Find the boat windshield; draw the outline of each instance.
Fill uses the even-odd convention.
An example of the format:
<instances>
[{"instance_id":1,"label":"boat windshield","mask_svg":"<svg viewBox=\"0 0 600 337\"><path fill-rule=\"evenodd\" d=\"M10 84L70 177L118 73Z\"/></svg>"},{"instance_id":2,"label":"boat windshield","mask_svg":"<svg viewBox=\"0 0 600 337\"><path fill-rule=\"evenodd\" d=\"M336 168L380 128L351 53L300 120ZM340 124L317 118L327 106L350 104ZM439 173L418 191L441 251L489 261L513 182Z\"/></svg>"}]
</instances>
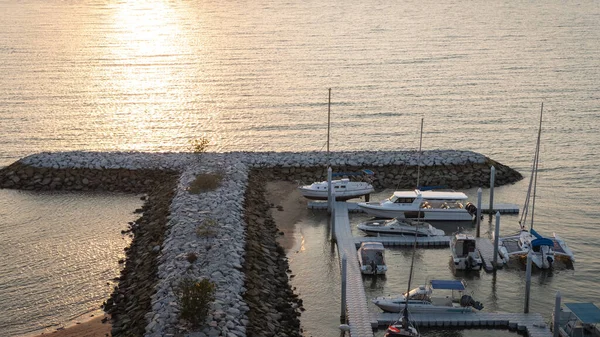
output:
<instances>
[{"instance_id":1,"label":"boat windshield","mask_svg":"<svg viewBox=\"0 0 600 337\"><path fill-rule=\"evenodd\" d=\"M411 290L408 294L408 299L411 300L430 300L430 296L432 292L431 288L423 286L418 286L420 287Z\"/></svg>"},{"instance_id":2,"label":"boat windshield","mask_svg":"<svg viewBox=\"0 0 600 337\"><path fill-rule=\"evenodd\" d=\"M399 197L395 195L393 195L387 199L393 203L400 203L411 204L414 202L415 198L405 197Z\"/></svg>"}]
</instances>

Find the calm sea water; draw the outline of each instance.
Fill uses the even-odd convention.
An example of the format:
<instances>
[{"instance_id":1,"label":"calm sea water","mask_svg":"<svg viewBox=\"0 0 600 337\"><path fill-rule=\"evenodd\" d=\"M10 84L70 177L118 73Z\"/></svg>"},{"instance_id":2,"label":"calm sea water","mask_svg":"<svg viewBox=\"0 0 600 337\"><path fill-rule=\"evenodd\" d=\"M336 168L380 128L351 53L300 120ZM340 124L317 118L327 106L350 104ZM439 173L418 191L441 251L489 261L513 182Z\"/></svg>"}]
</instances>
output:
<instances>
[{"instance_id":1,"label":"calm sea water","mask_svg":"<svg viewBox=\"0 0 600 337\"><path fill-rule=\"evenodd\" d=\"M211 140L211 151L249 150L254 151L321 150L326 144L327 88L332 88L331 150L417 149L420 117L425 117L424 149L466 149L483 153L528 175L535 144L537 120L542 101L545 114L536 210L540 233L556 232L566 238L578 257L574 269L537 274L532 309L548 316L554 291L560 290L566 300L600 300L596 282L599 207L596 199L600 194L598 171L600 100L600 3L596 1L401 1L251 1L235 2L210 1L0 1L0 145L0 165L7 165L21 157L39 151L98 150L186 151L192 139L205 137ZM76 313L40 305L56 297L52 283L38 293L11 299L8 295L41 278L35 271L64 263L62 271L86 265L66 257L59 262L44 259L50 254L35 249L24 256L16 247L43 244L44 239L30 233L48 224L49 213L61 224L71 217L62 203L74 208L83 216L89 213L86 196L49 196L0 191L0 197L8 207L2 207L3 240L10 257L0 256L0 294L6 307L0 310L0 335L16 335L38 327L40 314L64 322ZM317 277L336 279L337 263L330 254L316 273L294 278L308 305L303 320L307 331L321 336L336 335L326 314L336 319L339 307L317 302L337 295L335 283L326 294ZM469 282L491 310L519 310L522 306L523 273L517 266L493 275L483 273ZM423 264L421 278L447 276L446 250L423 250L418 258ZM132 197L131 205L101 220L117 224L114 231L84 231L94 241L110 240L128 220L138 201ZM106 280L119 274L115 263L123 245L102 245L111 275L89 271L99 281L89 293L106 293ZM89 247L85 240L70 237L83 231L51 226L54 242L69 243L73 255L85 255ZM298 225L307 243L324 238L322 220L317 216ZM526 189L526 181L497 190L497 200L522 204ZM368 286L369 294L393 292L405 281L403 274L392 274L383 282ZM393 270L407 267L406 251L391 251ZM103 295L94 295L95 300L75 300L81 313L97 305ZM313 260L291 262L293 270L311 270ZM50 210L25 221L19 219L42 207ZM329 254L331 248L319 242L312 250ZM38 313L26 318L16 308L27 303L25 310ZM506 218L506 231L516 229L516 219ZM25 260L41 268L22 269ZM99 215L116 207L108 202ZM7 277L18 269L21 279ZM105 204L91 201L96 210Z\"/></svg>"}]
</instances>

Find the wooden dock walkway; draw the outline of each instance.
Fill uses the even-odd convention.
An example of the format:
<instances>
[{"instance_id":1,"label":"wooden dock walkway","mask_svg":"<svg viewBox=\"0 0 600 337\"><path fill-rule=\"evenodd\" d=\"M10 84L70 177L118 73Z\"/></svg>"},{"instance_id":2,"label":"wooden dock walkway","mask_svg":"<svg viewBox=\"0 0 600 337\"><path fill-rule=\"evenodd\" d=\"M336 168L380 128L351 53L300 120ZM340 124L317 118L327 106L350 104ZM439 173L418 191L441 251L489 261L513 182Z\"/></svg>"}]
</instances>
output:
<instances>
[{"instance_id":1,"label":"wooden dock walkway","mask_svg":"<svg viewBox=\"0 0 600 337\"><path fill-rule=\"evenodd\" d=\"M419 313L410 315L412 321L419 327L470 327L493 328L506 328L521 331L526 331L528 337L550 337L553 335L540 313L500 313L472 312L470 313ZM395 313L380 313L376 319L378 327L385 327L397 320L399 314Z\"/></svg>"},{"instance_id":2,"label":"wooden dock walkway","mask_svg":"<svg viewBox=\"0 0 600 337\"><path fill-rule=\"evenodd\" d=\"M386 236L384 237L354 237L354 240L356 247L359 247L362 242L378 242L382 243L386 247L390 246L411 247L415 242L415 236ZM435 236L433 237L418 237L416 240L416 245L419 247L433 247L431 248L449 247L451 239L451 237L447 236Z\"/></svg>"},{"instance_id":3,"label":"wooden dock walkway","mask_svg":"<svg viewBox=\"0 0 600 337\"><path fill-rule=\"evenodd\" d=\"M356 246L350 228L348 213L348 204L345 202L334 202L334 212L335 220L333 225L336 237L338 253L340 257L346 256L347 263L346 274L346 311L348 322L350 326L350 335L354 337L373 337L372 316L369 312L361 274L359 267Z\"/></svg>"},{"instance_id":4,"label":"wooden dock walkway","mask_svg":"<svg viewBox=\"0 0 600 337\"><path fill-rule=\"evenodd\" d=\"M502 259L500 255L498 255L497 260L497 266L493 266L493 258L494 252L493 243L489 238L484 238L478 237L480 238L476 238L477 248L483 261L484 269L487 272L491 272L497 267L502 268Z\"/></svg>"}]
</instances>

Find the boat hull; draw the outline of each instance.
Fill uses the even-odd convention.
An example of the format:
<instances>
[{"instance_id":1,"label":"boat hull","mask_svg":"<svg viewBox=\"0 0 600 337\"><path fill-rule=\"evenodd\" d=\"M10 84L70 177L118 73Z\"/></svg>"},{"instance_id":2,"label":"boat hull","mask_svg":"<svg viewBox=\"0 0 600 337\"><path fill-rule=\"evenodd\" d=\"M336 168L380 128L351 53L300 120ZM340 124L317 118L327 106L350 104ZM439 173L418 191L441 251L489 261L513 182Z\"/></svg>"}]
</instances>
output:
<instances>
[{"instance_id":1,"label":"boat hull","mask_svg":"<svg viewBox=\"0 0 600 337\"><path fill-rule=\"evenodd\" d=\"M449 306L445 306L429 304L415 304L409 302L410 313L469 313L475 310L471 307ZM389 300L383 299L373 299L373 303L381 309L386 312L397 313L401 312L405 306L405 302L394 302Z\"/></svg>"},{"instance_id":2,"label":"boat hull","mask_svg":"<svg viewBox=\"0 0 600 337\"><path fill-rule=\"evenodd\" d=\"M383 207L379 204L367 203L358 203L358 206L366 213L375 217L384 218L412 219L416 219L418 218L425 221L472 221L473 217L466 209L434 209L433 210L427 209L420 210L402 209L396 209L387 207Z\"/></svg>"},{"instance_id":3,"label":"boat hull","mask_svg":"<svg viewBox=\"0 0 600 337\"><path fill-rule=\"evenodd\" d=\"M363 196L368 195L374 191L371 189L363 189L344 193L336 193L335 198L338 201L345 201L350 199L359 198ZM328 200L328 195L327 191L314 191L309 189L305 189L299 188L302 195L306 198L312 200Z\"/></svg>"}]
</instances>

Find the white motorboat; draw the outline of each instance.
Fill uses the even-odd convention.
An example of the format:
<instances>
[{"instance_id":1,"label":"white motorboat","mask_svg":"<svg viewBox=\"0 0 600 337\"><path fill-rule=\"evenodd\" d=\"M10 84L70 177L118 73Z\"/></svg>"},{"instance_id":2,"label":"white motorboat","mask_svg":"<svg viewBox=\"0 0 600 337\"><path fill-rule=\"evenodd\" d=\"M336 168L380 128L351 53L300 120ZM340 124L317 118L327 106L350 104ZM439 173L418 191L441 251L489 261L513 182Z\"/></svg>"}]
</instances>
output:
<instances>
[{"instance_id":1,"label":"white motorboat","mask_svg":"<svg viewBox=\"0 0 600 337\"><path fill-rule=\"evenodd\" d=\"M551 327L553 330L555 320L558 319L558 328L559 336L564 337L600 337L600 309L594 304L590 302L586 302L582 303L565 303L560 312L558 318L553 315Z\"/></svg>"},{"instance_id":2,"label":"white motorboat","mask_svg":"<svg viewBox=\"0 0 600 337\"><path fill-rule=\"evenodd\" d=\"M462 313L475 311L473 309L480 310L484 307L480 302L475 301L471 296L464 294L465 290L465 285L463 281L459 280L431 280L429 286L422 285L417 288L411 290L408 294L408 305L411 313ZM384 311L388 312L399 313L406 305L406 293L404 294L395 296L379 297L372 300L374 304ZM451 295L437 297L432 295L434 290L451 290Z\"/></svg>"},{"instance_id":3,"label":"white motorboat","mask_svg":"<svg viewBox=\"0 0 600 337\"><path fill-rule=\"evenodd\" d=\"M367 199L370 194L374 192L374 189L372 185L366 182L350 181L349 178L343 178L331 181L332 190L335 194L336 200L341 201L356 198L363 196ZM315 200L328 200L328 181L323 181L321 182L315 182L309 185L298 186L300 192L305 198Z\"/></svg>"},{"instance_id":4,"label":"white motorboat","mask_svg":"<svg viewBox=\"0 0 600 337\"><path fill-rule=\"evenodd\" d=\"M452 256L455 270L481 270L483 263L482 259L476 245L476 240L474 236L460 233L457 233L453 238L451 245Z\"/></svg>"},{"instance_id":5,"label":"white motorboat","mask_svg":"<svg viewBox=\"0 0 600 337\"><path fill-rule=\"evenodd\" d=\"M364 211L373 216L383 218L414 219L418 218L427 221L472 221L478 209L471 203L463 204L468 198L465 193L453 191L422 191L417 189L413 191L397 191L388 199L378 202L361 202L357 205Z\"/></svg>"},{"instance_id":6,"label":"white motorboat","mask_svg":"<svg viewBox=\"0 0 600 337\"><path fill-rule=\"evenodd\" d=\"M385 274L387 271L387 266L385 262L385 250L383 244L378 242L363 242L357 252L360 269L362 274L379 275Z\"/></svg>"},{"instance_id":7,"label":"white motorboat","mask_svg":"<svg viewBox=\"0 0 600 337\"><path fill-rule=\"evenodd\" d=\"M357 228L369 236L396 236L400 235L425 237L438 236L444 236L445 232L434 227L429 223L411 219L397 219L382 220L380 219L370 220L357 225Z\"/></svg>"}]
</instances>

